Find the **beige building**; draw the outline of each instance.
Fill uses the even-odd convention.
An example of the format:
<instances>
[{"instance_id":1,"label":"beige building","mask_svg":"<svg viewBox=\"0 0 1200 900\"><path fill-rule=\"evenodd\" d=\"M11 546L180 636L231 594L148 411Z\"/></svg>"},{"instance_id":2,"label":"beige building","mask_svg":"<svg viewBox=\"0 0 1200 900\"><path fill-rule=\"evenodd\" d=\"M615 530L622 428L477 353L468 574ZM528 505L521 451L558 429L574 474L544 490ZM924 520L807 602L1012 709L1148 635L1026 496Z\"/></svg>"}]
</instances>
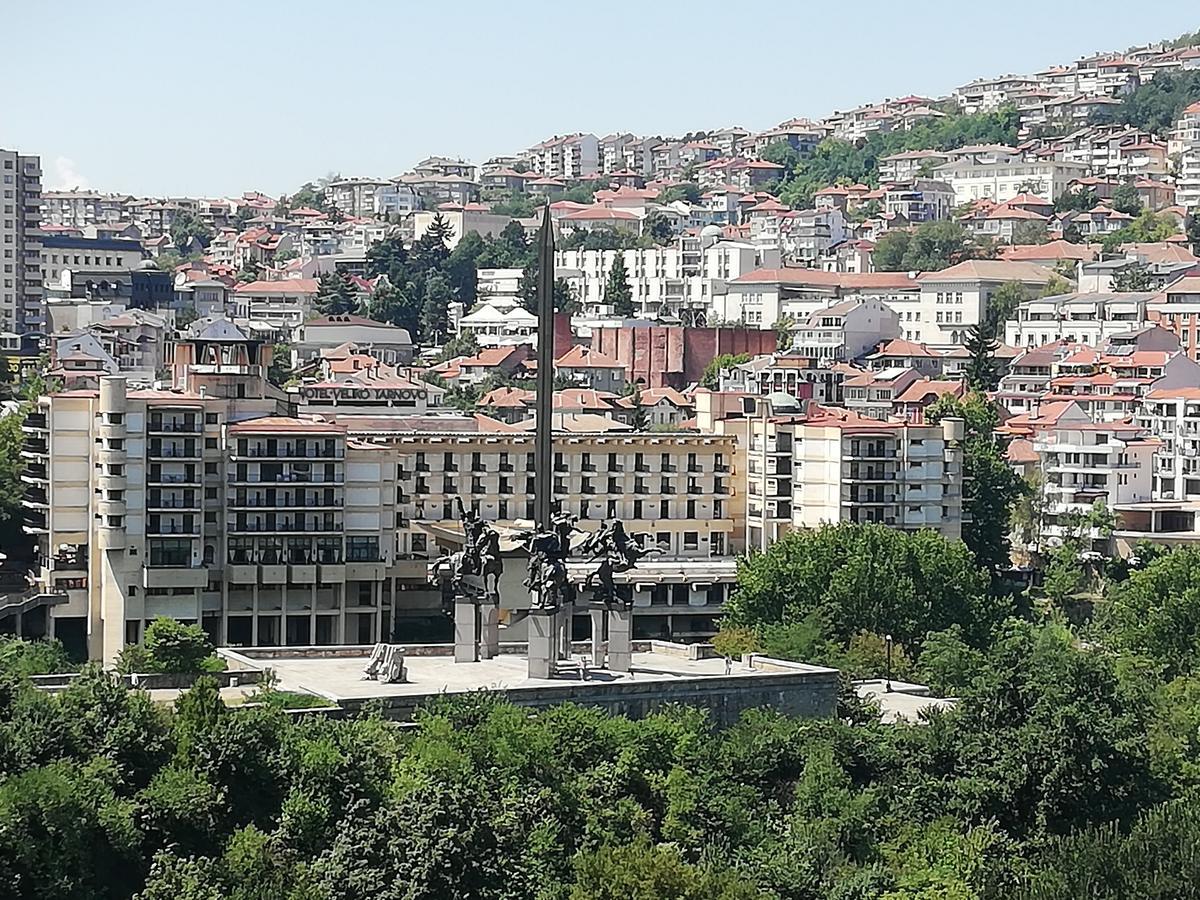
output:
<instances>
[{"instance_id":1,"label":"beige building","mask_svg":"<svg viewBox=\"0 0 1200 900\"><path fill-rule=\"evenodd\" d=\"M440 592L428 583L438 529L457 530L456 497L485 518L511 528L527 527L532 515L533 435L480 416L327 414L302 418L285 416L283 396L263 381L272 347L248 337L227 321L207 322L174 347L171 389L130 391L123 376L101 377L98 388L44 396L26 422L26 527L37 539L41 563L26 631L39 631L33 616L45 616L45 632L92 658L112 662L125 644L140 640L148 623L159 615L200 624L219 645L361 644L389 638L438 637L446 628ZM734 439L718 435L616 432L556 435L553 486L559 502L588 530L615 516L661 552L640 566L634 588L637 633L643 636L711 634L735 574L743 500L734 488Z\"/></svg>"},{"instance_id":2,"label":"beige building","mask_svg":"<svg viewBox=\"0 0 1200 900\"><path fill-rule=\"evenodd\" d=\"M870 419L849 411L813 405L803 408L792 398L775 397L760 403L760 414L744 419L747 546L763 549L791 530L841 522L877 522L904 530L933 529L948 537L960 537L962 522L962 468L960 444L963 436L962 420L948 420L936 426Z\"/></svg>"}]
</instances>

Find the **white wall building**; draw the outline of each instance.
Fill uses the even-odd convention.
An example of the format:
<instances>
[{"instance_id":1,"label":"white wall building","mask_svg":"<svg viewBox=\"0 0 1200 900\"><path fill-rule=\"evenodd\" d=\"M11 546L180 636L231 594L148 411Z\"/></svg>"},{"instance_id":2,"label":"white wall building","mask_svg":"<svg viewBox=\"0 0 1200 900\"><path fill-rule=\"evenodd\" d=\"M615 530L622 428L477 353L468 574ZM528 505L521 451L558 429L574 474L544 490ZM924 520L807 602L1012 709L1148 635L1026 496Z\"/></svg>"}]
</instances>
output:
<instances>
[{"instance_id":1,"label":"white wall building","mask_svg":"<svg viewBox=\"0 0 1200 900\"><path fill-rule=\"evenodd\" d=\"M1063 192L1071 181L1089 174L1087 167L1081 163L1058 160L1026 160L1013 148L991 145L960 148L949 152L951 160L935 169L936 179L950 184L954 191L956 205L985 198L1002 203L1022 193L1029 193L1051 202Z\"/></svg>"}]
</instances>

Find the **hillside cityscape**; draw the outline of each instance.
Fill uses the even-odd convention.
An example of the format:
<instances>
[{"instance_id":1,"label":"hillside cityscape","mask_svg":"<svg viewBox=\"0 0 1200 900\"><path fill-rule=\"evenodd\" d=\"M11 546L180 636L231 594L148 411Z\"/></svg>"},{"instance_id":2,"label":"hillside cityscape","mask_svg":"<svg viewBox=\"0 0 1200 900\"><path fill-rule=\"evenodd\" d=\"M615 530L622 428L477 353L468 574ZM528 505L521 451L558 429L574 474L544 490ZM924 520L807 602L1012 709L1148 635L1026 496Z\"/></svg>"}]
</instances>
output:
<instances>
[{"instance_id":1,"label":"hillside cityscape","mask_svg":"<svg viewBox=\"0 0 1200 900\"><path fill-rule=\"evenodd\" d=\"M438 146L403 173L327 173L276 197L254 188L232 197L137 196L48 180L39 146L0 147L0 882L14 898L349 900L360 898L914 900L1197 898L1200 777L1200 30L1022 73L980 77L940 95L887 98L758 130L708 123L683 134L562 132L484 161Z\"/></svg>"}]
</instances>

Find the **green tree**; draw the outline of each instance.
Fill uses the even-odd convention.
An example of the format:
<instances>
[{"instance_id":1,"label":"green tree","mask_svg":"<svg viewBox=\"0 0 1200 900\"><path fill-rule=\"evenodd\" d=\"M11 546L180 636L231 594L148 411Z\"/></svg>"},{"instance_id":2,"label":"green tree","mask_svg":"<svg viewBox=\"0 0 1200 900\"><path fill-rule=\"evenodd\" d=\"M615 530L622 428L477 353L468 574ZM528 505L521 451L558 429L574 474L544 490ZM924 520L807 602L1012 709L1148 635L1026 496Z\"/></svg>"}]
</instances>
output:
<instances>
[{"instance_id":1,"label":"green tree","mask_svg":"<svg viewBox=\"0 0 1200 900\"><path fill-rule=\"evenodd\" d=\"M212 231L205 223L194 214L186 210L181 210L176 215L170 229L170 234L174 247L181 251L189 245L193 239L202 247L207 247L212 239Z\"/></svg>"},{"instance_id":2,"label":"green tree","mask_svg":"<svg viewBox=\"0 0 1200 900\"><path fill-rule=\"evenodd\" d=\"M330 207L325 190L311 182L307 182L288 199L288 205L290 209L309 208L324 212L328 211Z\"/></svg>"},{"instance_id":3,"label":"green tree","mask_svg":"<svg viewBox=\"0 0 1200 900\"><path fill-rule=\"evenodd\" d=\"M537 315L537 278L539 266L535 258L524 269L518 285L518 295L522 308ZM581 307L570 284L565 278L560 277L555 280L553 291L554 307L556 311L573 315L578 313Z\"/></svg>"},{"instance_id":4,"label":"green tree","mask_svg":"<svg viewBox=\"0 0 1200 900\"><path fill-rule=\"evenodd\" d=\"M289 343L280 342L272 347L272 361L268 369L267 381L278 387L284 387L292 376L292 349Z\"/></svg>"},{"instance_id":5,"label":"green tree","mask_svg":"<svg viewBox=\"0 0 1200 900\"><path fill-rule=\"evenodd\" d=\"M1112 289L1117 292L1144 292L1153 290L1154 283L1147 267L1138 261L1122 268L1114 274L1112 281Z\"/></svg>"},{"instance_id":6,"label":"green tree","mask_svg":"<svg viewBox=\"0 0 1200 900\"><path fill-rule=\"evenodd\" d=\"M449 283L445 277L436 273L427 278L420 319L420 335L423 342L432 346L439 345L449 330L449 306L453 296Z\"/></svg>"},{"instance_id":7,"label":"green tree","mask_svg":"<svg viewBox=\"0 0 1200 900\"><path fill-rule=\"evenodd\" d=\"M442 347L440 361L446 361L460 357L471 357L477 355L481 349L476 336L471 332L464 332L459 335L446 341Z\"/></svg>"},{"instance_id":8,"label":"green tree","mask_svg":"<svg viewBox=\"0 0 1200 900\"><path fill-rule=\"evenodd\" d=\"M73 663L62 644L56 640L27 640L13 636L0 636L0 675L14 675L24 677L34 675L45 675L72 671L78 666Z\"/></svg>"},{"instance_id":9,"label":"green tree","mask_svg":"<svg viewBox=\"0 0 1200 900\"><path fill-rule=\"evenodd\" d=\"M1166 678L1193 674L1200 652L1200 549L1181 547L1152 561L1143 569L1132 572L1127 580L1112 587L1097 613L1097 623L1107 645L1121 651L1146 656L1162 667Z\"/></svg>"},{"instance_id":10,"label":"green tree","mask_svg":"<svg viewBox=\"0 0 1200 900\"><path fill-rule=\"evenodd\" d=\"M144 654L127 654L119 667L124 672L155 672L185 674L198 674L205 671L220 670L221 664L215 656L213 644L199 625L185 625L174 619L161 617L156 619L147 627L142 647ZM146 664L148 668L135 668L133 664Z\"/></svg>"},{"instance_id":11,"label":"green tree","mask_svg":"<svg viewBox=\"0 0 1200 900\"><path fill-rule=\"evenodd\" d=\"M1183 109L1200 98L1200 72L1189 71L1176 73L1164 73L1162 79L1156 75L1154 79L1141 85L1121 98L1121 104L1112 112L1097 112L1090 120L1093 125L1113 122L1153 132L1163 137L1167 136L1179 118Z\"/></svg>"},{"instance_id":12,"label":"green tree","mask_svg":"<svg viewBox=\"0 0 1200 900\"><path fill-rule=\"evenodd\" d=\"M1013 229L1011 244L1016 245L1038 245L1047 243L1049 239L1047 228L1044 222L1032 221L1019 222Z\"/></svg>"},{"instance_id":13,"label":"green tree","mask_svg":"<svg viewBox=\"0 0 1200 900\"><path fill-rule=\"evenodd\" d=\"M923 223L913 231L889 231L880 238L873 253L873 263L878 271L937 271L968 259L989 257L994 254L994 248L985 241L972 236L960 223L948 220Z\"/></svg>"},{"instance_id":14,"label":"green tree","mask_svg":"<svg viewBox=\"0 0 1200 900\"><path fill-rule=\"evenodd\" d=\"M971 550L979 564L995 574L1009 564L1009 539L1013 509L1025 490L1025 485L1006 460L1003 445L995 433L1000 418L994 403L981 393L972 392L961 399L945 394L926 409L926 420L933 425L948 417L963 419L966 426L962 447L963 469L963 540Z\"/></svg>"},{"instance_id":15,"label":"green tree","mask_svg":"<svg viewBox=\"0 0 1200 900\"><path fill-rule=\"evenodd\" d=\"M1115 253L1122 244L1140 242L1161 242L1177 232L1175 226L1167 216L1159 215L1149 210L1144 210L1130 224L1103 237L1101 243L1105 253Z\"/></svg>"},{"instance_id":16,"label":"green tree","mask_svg":"<svg viewBox=\"0 0 1200 900\"><path fill-rule=\"evenodd\" d=\"M614 315L622 317L632 317L635 313L632 291L628 279L623 253L617 253L607 276L604 289L604 301L611 309Z\"/></svg>"},{"instance_id":17,"label":"green tree","mask_svg":"<svg viewBox=\"0 0 1200 900\"><path fill-rule=\"evenodd\" d=\"M636 843L624 846L607 846L580 854L574 861L575 883L569 896L571 900L750 900L763 896L754 884L740 877L732 870L716 870L686 862L676 847L669 845L653 845L644 839Z\"/></svg>"},{"instance_id":18,"label":"green tree","mask_svg":"<svg viewBox=\"0 0 1200 900\"><path fill-rule=\"evenodd\" d=\"M262 271L261 267L257 261L249 257L238 274L237 279L239 283L249 283L259 279Z\"/></svg>"},{"instance_id":19,"label":"green tree","mask_svg":"<svg viewBox=\"0 0 1200 900\"><path fill-rule=\"evenodd\" d=\"M1132 181L1126 181L1114 188L1109 204L1116 211L1135 216L1139 215L1143 210L1143 204L1135 186Z\"/></svg>"},{"instance_id":20,"label":"green tree","mask_svg":"<svg viewBox=\"0 0 1200 900\"><path fill-rule=\"evenodd\" d=\"M650 430L650 424L648 415L646 409L642 403L640 387L635 385L631 398L633 406L633 411L630 423L635 431L640 432L645 432Z\"/></svg>"},{"instance_id":21,"label":"green tree","mask_svg":"<svg viewBox=\"0 0 1200 900\"><path fill-rule=\"evenodd\" d=\"M660 211L654 211L649 214L643 222L643 234L656 244L662 246L669 245L675 238L675 231L670 219Z\"/></svg>"},{"instance_id":22,"label":"green tree","mask_svg":"<svg viewBox=\"0 0 1200 900\"><path fill-rule=\"evenodd\" d=\"M1059 213L1073 211L1087 212L1099 204L1099 198L1095 191L1090 188L1067 189L1054 199L1054 212Z\"/></svg>"},{"instance_id":23,"label":"green tree","mask_svg":"<svg viewBox=\"0 0 1200 900\"><path fill-rule=\"evenodd\" d=\"M25 467L25 461L21 454L24 444L23 422L30 409L24 406L17 411L0 417L0 544L9 558L22 559L29 557L33 542L23 529L23 502L25 490L21 477Z\"/></svg>"},{"instance_id":24,"label":"green tree","mask_svg":"<svg viewBox=\"0 0 1200 900\"><path fill-rule=\"evenodd\" d=\"M1185 229L1188 240L1191 244L1193 254L1200 254L1200 214L1193 212L1187 216L1185 224Z\"/></svg>"},{"instance_id":25,"label":"green tree","mask_svg":"<svg viewBox=\"0 0 1200 900\"><path fill-rule=\"evenodd\" d=\"M419 321L421 310L414 301L412 293L414 286L406 283L404 290L388 282L376 287L368 300L367 309L368 317L375 321L388 323L408 330L410 336L419 334Z\"/></svg>"},{"instance_id":26,"label":"green tree","mask_svg":"<svg viewBox=\"0 0 1200 900\"><path fill-rule=\"evenodd\" d=\"M715 391L719 389L721 374L751 360L749 354L721 354L709 361L701 375L700 382L701 386Z\"/></svg>"},{"instance_id":27,"label":"green tree","mask_svg":"<svg viewBox=\"0 0 1200 900\"><path fill-rule=\"evenodd\" d=\"M356 290L345 275L335 272L329 272L320 277L318 283L318 291L314 301L315 308L326 316L351 314L358 311L359 305Z\"/></svg>"},{"instance_id":28,"label":"green tree","mask_svg":"<svg viewBox=\"0 0 1200 900\"><path fill-rule=\"evenodd\" d=\"M698 185L686 180L680 183L672 185L663 189L657 198L657 202L663 205L681 200L690 204L698 204L701 200L702 191Z\"/></svg>"},{"instance_id":29,"label":"green tree","mask_svg":"<svg viewBox=\"0 0 1200 900\"><path fill-rule=\"evenodd\" d=\"M964 347L969 356L964 372L964 379L971 390L983 392L995 390L999 379L999 366L995 356L999 343L985 325L974 325L969 329Z\"/></svg>"},{"instance_id":30,"label":"green tree","mask_svg":"<svg viewBox=\"0 0 1200 900\"><path fill-rule=\"evenodd\" d=\"M931 531L908 533L878 525L843 524L788 534L760 553L739 564L738 590L725 607L730 626L755 628L800 622L815 614L820 615L825 636L847 648L852 637L865 629L878 634L890 633L903 646L919 649L926 634L959 624L971 646L985 646L990 634L1008 612L1007 603L989 593L987 577L962 542L948 540Z\"/></svg>"}]
</instances>

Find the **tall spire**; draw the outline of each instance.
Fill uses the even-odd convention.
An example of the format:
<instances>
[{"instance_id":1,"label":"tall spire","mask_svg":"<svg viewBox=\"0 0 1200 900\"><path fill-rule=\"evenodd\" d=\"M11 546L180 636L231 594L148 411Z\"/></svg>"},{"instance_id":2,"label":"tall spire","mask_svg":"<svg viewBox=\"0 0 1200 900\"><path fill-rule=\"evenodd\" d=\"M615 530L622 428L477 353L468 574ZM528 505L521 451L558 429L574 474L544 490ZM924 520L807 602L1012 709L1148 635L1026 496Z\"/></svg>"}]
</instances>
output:
<instances>
[{"instance_id":1,"label":"tall spire","mask_svg":"<svg viewBox=\"0 0 1200 900\"><path fill-rule=\"evenodd\" d=\"M553 433L552 422L554 367L554 238L549 207L547 203L537 241L537 275L536 292L538 307L535 444L535 524L540 531L549 531L552 527L553 461Z\"/></svg>"}]
</instances>

